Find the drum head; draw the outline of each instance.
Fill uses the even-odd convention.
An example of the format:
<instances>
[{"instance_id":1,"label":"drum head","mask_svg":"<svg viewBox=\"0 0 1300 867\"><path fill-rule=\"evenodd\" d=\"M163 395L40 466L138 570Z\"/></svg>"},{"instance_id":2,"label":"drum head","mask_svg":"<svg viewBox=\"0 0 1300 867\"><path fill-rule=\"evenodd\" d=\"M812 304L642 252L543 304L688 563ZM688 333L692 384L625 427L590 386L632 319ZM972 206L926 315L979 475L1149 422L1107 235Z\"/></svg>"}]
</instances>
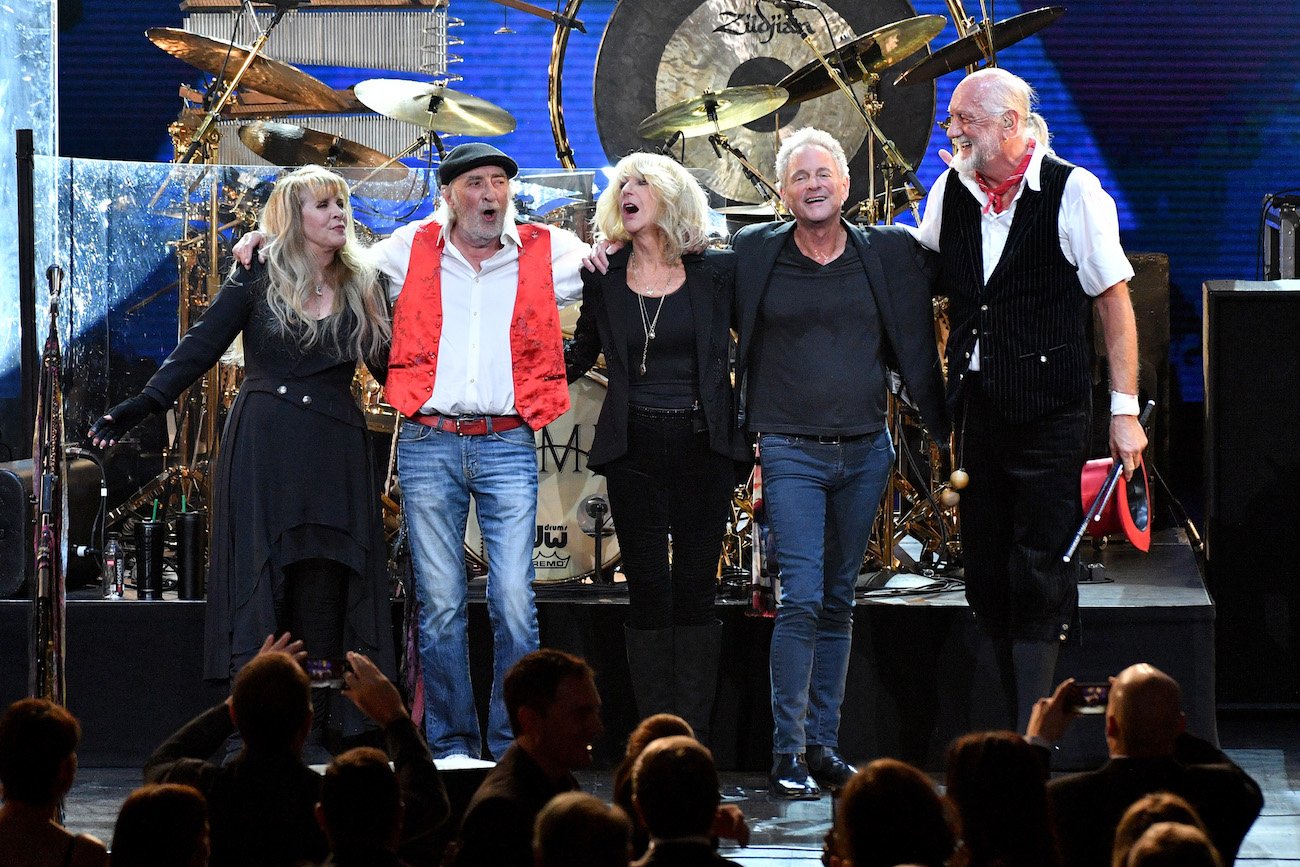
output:
<instances>
[{"instance_id":1,"label":"drum head","mask_svg":"<svg viewBox=\"0 0 1300 867\"><path fill-rule=\"evenodd\" d=\"M611 163L629 153L663 144L642 139L635 132L641 121L657 111L704 92L755 84L772 84L817 58L778 9L756 0L622 0L613 11L599 49L594 82L597 129ZM836 92L777 110L774 114L726 131L726 136L773 182L775 155L783 136L801 127L814 126L827 130L841 142L850 160L850 202L866 198L869 190L869 158L865 123L844 94ZM895 88L888 73L882 74L878 92L884 106L876 122L914 167L924 155L935 120L935 85ZM835 46L916 14L908 0L810 0L823 9L835 33ZM686 139L686 166L706 170L705 185L731 201L757 202L760 198L734 158L718 159L706 137ZM801 21L813 25L815 43L823 50L831 48L819 16L807 11L797 13ZM923 48L894 67L905 70L928 53ZM877 183L883 186L883 178L877 170ZM861 97L863 84L854 85Z\"/></svg>"},{"instance_id":2,"label":"drum head","mask_svg":"<svg viewBox=\"0 0 1300 867\"><path fill-rule=\"evenodd\" d=\"M604 478L587 470L587 459L594 435L595 426L606 391L603 377L590 373L570 386L571 409L535 435L539 468L539 488L534 551L535 582L539 584L571 582L595 576L595 539L583 533L579 525L579 506L589 495L605 495ZM465 548L469 562L491 569L474 507L470 511ZM608 535L601 540L601 565L608 569L619 562L619 548L616 535ZM607 521L607 533L613 522Z\"/></svg>"}]
</instances>

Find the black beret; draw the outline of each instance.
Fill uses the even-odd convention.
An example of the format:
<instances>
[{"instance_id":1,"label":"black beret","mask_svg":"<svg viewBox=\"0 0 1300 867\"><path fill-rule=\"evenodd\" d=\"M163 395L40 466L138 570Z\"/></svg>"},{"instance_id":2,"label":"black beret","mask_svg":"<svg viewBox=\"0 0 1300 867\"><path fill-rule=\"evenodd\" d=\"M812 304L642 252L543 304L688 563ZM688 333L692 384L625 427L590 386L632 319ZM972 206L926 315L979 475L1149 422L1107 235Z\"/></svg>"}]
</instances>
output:
<instances>
[{"instance_id":1,"label":"black beret","mask_svg":"<svg viewBox=\"0 0 1300 867\"><path fill-rule=\"evenodd\" d=\"M516 162L500 150L486 143L472 142L459 145L452 149L442 161L439 167L438 176L440 185L445 186L449 184L457 177L473 169L488 165L496 165L504 170L511 179L518 173L518 166Z\"/></svg>"}]
</instances>

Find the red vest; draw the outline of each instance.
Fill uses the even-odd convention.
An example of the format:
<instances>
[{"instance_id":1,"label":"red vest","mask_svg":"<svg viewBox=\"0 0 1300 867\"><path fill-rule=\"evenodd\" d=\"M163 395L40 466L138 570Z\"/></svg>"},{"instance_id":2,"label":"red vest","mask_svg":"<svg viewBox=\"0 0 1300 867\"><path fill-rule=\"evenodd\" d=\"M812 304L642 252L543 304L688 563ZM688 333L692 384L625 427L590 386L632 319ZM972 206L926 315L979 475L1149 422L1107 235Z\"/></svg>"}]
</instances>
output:
<instances>
[{"instance_id":1,"label":"red vest","mask_svg":"<svg viewBox=\"0 0 1300 867\"><path fill-rule=\"evenodd\" d=\"M510 337L515 405L519 414L533 430L541 429L570 408L564 361L562 337L554 289L550 234L545 228L526 224L518 227L521 243L516 297L511 319ZM441 297L442 227L432 220L414 234L406 280L394 307L389 370L384 392L389 403L405 416L414 417L429 400L434 387L443 319Z\"/></svg>"}]
</instances>

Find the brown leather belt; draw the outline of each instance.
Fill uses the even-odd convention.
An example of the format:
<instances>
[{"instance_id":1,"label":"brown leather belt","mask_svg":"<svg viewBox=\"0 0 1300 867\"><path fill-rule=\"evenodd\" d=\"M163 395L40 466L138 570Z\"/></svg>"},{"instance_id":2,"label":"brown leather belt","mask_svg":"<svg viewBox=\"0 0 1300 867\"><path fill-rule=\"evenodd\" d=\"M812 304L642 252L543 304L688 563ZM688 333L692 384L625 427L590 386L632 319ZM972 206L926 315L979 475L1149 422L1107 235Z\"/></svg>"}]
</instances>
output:
<instances>
[{"instance_id":1,"label":"brown leather belt","mask_svg":"<svg viewBox=\"0 0 1300 867\"><path fill-rule=\"evenodd\" d=\"M441 431L455 433L461 436L479 436L494 432L504 432L523 426L525 421L519 415L497 416L446 416L438 414L414 416L411 420Z\"/></svg>"}]
</instances>

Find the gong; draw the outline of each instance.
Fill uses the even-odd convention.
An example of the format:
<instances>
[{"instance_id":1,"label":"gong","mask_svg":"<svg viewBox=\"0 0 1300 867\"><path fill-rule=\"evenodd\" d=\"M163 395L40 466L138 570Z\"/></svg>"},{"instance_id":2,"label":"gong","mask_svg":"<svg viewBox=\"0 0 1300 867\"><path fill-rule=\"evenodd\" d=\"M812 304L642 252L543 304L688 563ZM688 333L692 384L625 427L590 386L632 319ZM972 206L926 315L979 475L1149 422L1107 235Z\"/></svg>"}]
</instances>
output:
<instances>
[{"instance_id":1,"label":"gong","mask_svg":"<svg viewBox=\"0 0 1300 867\"><path fill-rule=\"evenodd\" d=\"M599 48L594 79L594 99L597 129L607 157L612 163L626 154L664 144L639 137L636 129L643 120L661 109L708 91L758 84L773 84L817 59L782 11L761 0L620 0L610 18ZM785 107L725 134L766 175L775 179L775 154L784 136L805 125L825 129L840 141L850 159L850 202L866 198L869 190L867 132L859 113L839 91ZM924 155L935 119L935 85L894 88L891 75L883 75L877 91L884 106L876 120L914 168ZM882 26L913 17L916 13L908 0L810 0L822 9L834 32L833 46L819 15L808 11L796 12L823 53ZM704 171L701 181L710 189L731 201L755 203L761 200L734 158L718 158L706 137L685 139L685 166ZM895 65L905 70L929 54L923 47ZM883 187L882 154L877 146L877 189ZM864 84L854 85L861 97Z\"/></svg>"}]
</instances>

